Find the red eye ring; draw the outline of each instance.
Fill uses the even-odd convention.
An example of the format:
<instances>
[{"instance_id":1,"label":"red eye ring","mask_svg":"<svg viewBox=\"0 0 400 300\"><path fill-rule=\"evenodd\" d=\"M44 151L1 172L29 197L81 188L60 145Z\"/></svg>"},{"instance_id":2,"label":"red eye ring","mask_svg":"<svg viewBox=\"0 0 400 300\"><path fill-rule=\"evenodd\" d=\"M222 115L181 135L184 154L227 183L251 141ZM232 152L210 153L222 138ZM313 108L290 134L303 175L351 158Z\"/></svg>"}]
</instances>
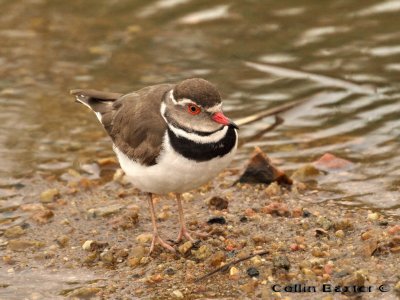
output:
<instances>
[{"instance_id":1,"label":"red eye ring","mask_svg":"<svg viewBox=\"0 0 400 300\"><path fill-rule=\"evenodd\" d=\"M196 115L200 113L201 112L201 108L193 104L190 104L186 107L188 108L188 112L193 115Z\"/></svg>"}]
</instances>

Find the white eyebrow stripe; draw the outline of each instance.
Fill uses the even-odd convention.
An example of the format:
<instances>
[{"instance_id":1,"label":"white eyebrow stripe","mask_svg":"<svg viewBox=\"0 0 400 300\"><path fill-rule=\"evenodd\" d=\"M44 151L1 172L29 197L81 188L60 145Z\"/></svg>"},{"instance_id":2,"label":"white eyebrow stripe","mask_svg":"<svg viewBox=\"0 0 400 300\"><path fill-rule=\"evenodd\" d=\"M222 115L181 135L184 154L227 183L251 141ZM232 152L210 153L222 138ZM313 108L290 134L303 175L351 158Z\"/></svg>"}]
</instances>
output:
<instances>
[{"instance_id":1,"label":"white eyebrow stripe","mask_svg":"<svg viewBox=\"0 0 400 300\"><path fill-rule=\"evenodd\" d=\"M173 95L173 90L171 90L170 93L170 97L171 101L175 104L173 105L178 105L185 106L187 104L193 104L198 106L195 102L189 99L187 99L185 98L180 100L179 102L177 101L176 100Z\"/></svg>"},{"instance_id":2,"label":"white eyebrow stripe","mask_svg":"<svg viewBox=\"0 0 400 300\"><path fill-rule=\"evenodd\" d=\"M173 102L175 106L176 105L184 106L188 104L193 104L197 106L200 106L197 103L190 99L184 98L180 100L178 101L180 102L176 101L176 100L173 95L173 90L171 90L170 93L170 98L172 102Z\"/></svg>"}]
</instances>

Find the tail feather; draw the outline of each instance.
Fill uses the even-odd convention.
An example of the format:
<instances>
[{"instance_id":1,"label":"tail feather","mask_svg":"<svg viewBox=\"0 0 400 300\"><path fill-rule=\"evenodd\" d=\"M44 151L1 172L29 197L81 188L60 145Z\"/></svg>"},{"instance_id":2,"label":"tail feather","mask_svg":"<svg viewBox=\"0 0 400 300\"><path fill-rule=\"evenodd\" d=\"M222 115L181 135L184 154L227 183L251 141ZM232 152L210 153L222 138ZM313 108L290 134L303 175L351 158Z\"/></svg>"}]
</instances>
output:
<instances>
[{"instance_id":1,"label":"tail feather","mask_svg":"<svg viewBox=\"0 0 400 300\"><path fill-rule=\"evenodd\" d=\"M102 124L102 120L103 115L108 113L112 110L113 102L120 98L124 94L116 93L105 92L94 90L89 90L78 89L72 90L69 93L75 96L76 101L88 107L93 111L94 111L97 117Z\"/></svg>"}]
</instances>

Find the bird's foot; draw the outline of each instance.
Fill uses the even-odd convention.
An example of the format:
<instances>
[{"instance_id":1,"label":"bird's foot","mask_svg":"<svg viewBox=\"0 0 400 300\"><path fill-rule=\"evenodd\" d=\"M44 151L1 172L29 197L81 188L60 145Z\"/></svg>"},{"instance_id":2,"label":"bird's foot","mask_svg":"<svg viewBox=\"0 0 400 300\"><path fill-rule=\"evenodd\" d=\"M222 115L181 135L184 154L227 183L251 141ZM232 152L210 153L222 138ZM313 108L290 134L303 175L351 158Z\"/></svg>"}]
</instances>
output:
<instances>
[{"instance_id":1,"label":"bird's foot","mask_svg":"<svg viewBox=\"0 0 400 300\"><path fill-rule=\"evenodd\" d=\"M199 237L205 237L209 236L209 234L202 232L190 231L183 227L184 228L181 228L177 238L174 243L178 243L182 241L184 237L188 240L192 242L196 242L195 241L192 237L191 234Z\"/></svg>"},{"instance_id":2,"label":"bird's foot","mask_svg":"<svg viewBox=\"0 0 400 300\"><path fill-rule=\"evenodd\" d=\"M163 247L171 252L175 253L176 251L172 246L163 240L162 240L158 234L159 233L153 233L153 236L149 252L149 256L153 251L156 243Z\"/></svg>"}]
</instances>

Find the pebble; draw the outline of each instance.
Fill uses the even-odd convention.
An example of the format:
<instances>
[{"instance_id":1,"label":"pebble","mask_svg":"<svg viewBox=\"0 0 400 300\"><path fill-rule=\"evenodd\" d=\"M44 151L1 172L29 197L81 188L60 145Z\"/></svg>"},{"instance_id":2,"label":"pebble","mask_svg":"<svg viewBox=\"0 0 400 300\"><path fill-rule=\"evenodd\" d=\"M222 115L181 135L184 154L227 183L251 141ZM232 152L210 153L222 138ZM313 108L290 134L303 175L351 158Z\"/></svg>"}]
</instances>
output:
<instances>
[{"instance_id":1,"label":"pebble","mask_svg":"<svg viewBox=\"0 0 400 300\"><path fill-rule=\"evenodd\" d=\"M367 232L363 232L361 235L361 239L364 241L370 239L373 235L371 231L365 231Z\"/></svg>"},{"instance_id":2,"label":"pebble","mask_svg":"<svg viewBox=\"0 0 400 300\"><path fill-rule=\"evenodd\" d=\"M281 194L282 192L281 188L278 184L277 182L272 182L264 191L267 196L270 197L276 196Z\"/></svg>"},{"instance_id":3,"label":"pebble","mask_svg":"<svg viewBox=\"0 0 400 300\"><path fill-rule=\"evenodd\" d=\"M132 248L129 252L129 257L132 258L137 258L139 260L146 255L146 250L143 246L139 245Z\"/></svg>"},{"instance_id":4,"label":"pebble","mask_svg":"<svg viewBox=\"0 0 400 300\"><path fill-rule=\"evenodd\" d=\"M152 241L153 235L152 233L145 233L138 235L136 238L137 241L141 244L145 244Z\"/></svg>"},{"instance_id":5,"label":"pebble","mask_svg":"<svg viewBox=\"0 0 400 300\"><path fill-rule=\"evenodd\" d=\"M252 257L250 260L253 265L257 266L261 266L263 263L263 262L260 256L259 255Z\"/></svg>"},{"instance_id":6,"label":"pebble","mask_svg":"<svg viewBox=\"0 0 400 300\"><path fill-rule=\"evenodd\" d=\"M223 261L224 263L226 259L226 257L225 252L221 251L217 251L216 253L210 256L209 260L209 264L214 267L219 267Z\"/></svg>"},{"instance_id":7,"label":"pebble","mask_svg":"<svg viewBox=\"0 0 400 300\"><path fill-rule=\"evenodd\" d=\"M339 238L343 238L344 236L345 235L343 230L338 230L335 232L335 236Z\"/></svg>"},{"instance_id":8,"label":"pebble","mask_svg":"<svg viewBox=\"0 0 400 300\"><path fill-rule=\"evenodd\" d=\"M4 235L5 237L10 238L14 238L19 237L24 234L25 234L25 230L20 226L14 226L5 230Z\"/></svg>"},{"instance_id":9,"label":"pebble","mask_svg":"<svg viewBox=\"0 0 400 300\"><path fill-rule=\"evenodd\" d=\"M114 204L109 206L96 208L92 208L88 210L88 215L91 217L95 218L101 216L99 217L103 217L115 214L121 211L126 206L119 204Z\"/></svg>"},{"instance_id":10,"label":"pebble","mask_svg":"<svg viewBox=\"0 0 400 300\"><path fill-rule=\"evenodd\" d=\"M166 275L170 275L171 276L175 274L176 274L176 272L172 267L168 267L168 268L164 270L164 272Z\"/></svg>"},{"instance_id":11,"label":"pebble","mask_svg":"<svg viewBox=\"0 0 400 300\"><path fill-rule=\"evenodd\" d=\"M285 255L277 255L273 257L273 265L275 269L283 269L287 271L290 269L290 262L287 256Z\"/></svg>"},{"instance_id":12,"label":"pebble","mask_svg":"<svg viewBox=\"0 0 400 300\"><path fill-rule=\"evenodd\" d=\"M253 277L258 277L260 273L259 273L258 269L255 268L255 267L251 267L247 269L247 272L248 276Z\"/></svg>"},{"instance_id":13,"label":"pebble","mask_svg":"<svg viewBox=\"0 0 400 300\"><path fill-rule=\"evenodd\" d=\"M70 298L74 298L87 299L93 298L95 294L96 294L101 291L101 288L95 287L83 287L76 289L69 293L68 294L67 296Z\"/></svg>"},{"instance_id":14,"label":"pebble","mask_svg":"<svg viewBox=\"0 0 400 300\"><path fill-rule=\"evenodd\" d=\"M320 175L321 172L311 164L310 164L303 166L298 169L292 174L291 178L296 180L299 181L306 181L316 177Z\"/></svg>"},{"instance_id":15,"label":"pebble","mask_svg":"<svg viewBox=\"0 0 400 300\"><path fill-rule=\"evenodd\" d=\"M172 293L173 296L179 299L183 299L184 297L183 293L182 292L178 290L174 290Z\"/></svg>"},{"instance_id":16,"label":"pebble","mask_svg":"<svg viewBox=\"0 0 400 300\"><path fill-rule=\"evenodd\" d=\"M328 230L334 227L334 223L329 219L323 216L319 216L317 219L316 223L321 226L324 230Z\"/></svg>"},{"instance_id":17,"label":"pebble","mask_svg":"<svg viewBox=\"0 0 400 300\"><path fill-rule=\"evenodd\" d=\"M49 221L54 215L53 211L49 210L50 209L46 209L44 210L36 212L38 213L33 214L31 218L36 222L40 224L45 224L49 222Z\"/></svg>"},{"instance_id":18,"label":"pebble","mask_svg":"<svg viewBox=\"0 0 400 300\"><path fill-rule=\"evenodd\" d=\"M257 233L253 235L252 236L251 238L255 244L256 245L262 245L267 242L268 239L267 238L265 235L266 234L261 233Z\"/></svg>"},{"instance_id":19,"label":"pebble","mask_svg":"<svg viewBox=\"0 0 400 300\"><path fill-rule=\"evenodd\" d=\"M279 202L273 202L268 205L262 208L261 207L261 212L272 215L277 216L289 217L290 215L290 213L287 204Z\"/></svg>"},{"instance_id":20,"label":"pebble","mask_svg":"<svg viewBox=\"0 0 400 300\"><path fill-rule=\"evenodd\" d=\"M208 203L209 207L214 209L219 210L227 209L228 207L229 202L224 198L216 196L212 197L205 201Z\"/></svg>"},{"instance_id":21,"label":"pebble","mask_svg":"<svg viewBox=\"0 0 400 300\"><path fill-rule=\"evenodd\" d=\"M222 224L220 225L226 224L226 222L225 218L221 216L222 217L213 217L208 220L207 223L211 225L212 224Z\"/></svg>"},{"instance_id":22,"label":"pebble","mask_svg":"<svg viewBox=\"0 0 400 300\"><path fill-rule=\"evenodd\" d=\"M8 243L7 248L13 251L23 251L27 249L28 248L34 247L35 248L40 248L45 246L46 245L42 242L34 240L10 240Z\"/></svg>"},{"instance_id":23,"label":"pebble","mask_svg":"<svg viewBox=\"0 0 400 300\"><path fill-rule=\"evenodd\" d=\"M54 188L53 189L49 189L45 191L42 192L40 196L40 201L43 203L52 203L55 198L55 197L59 196L60 193L58 189Z\"/></svg>"},{"instance_id":24,"label":"pebble","mask_svg":"<svg viewBox=\"0 0 400 300\"><path fill-rule=\"evenodd\" d=\"M379 219L379 215L380 217L379 213L375 212L376 213L369 213L367 219L368 217L368 220L374 221Z\"/></svg>"},{"instance_id":25,"label":"pebble","mask_svg":"<svg viewBox=\"0 0 400 300\"><path fill-rule=\"evenodd\" d=\"M231 277L233 277L239 275L239 271L240 272L237 268L233 266L232 268L231 266L229 273Z\"/></svg>"},{"instance_id":26,"label":"pebble","mask_svg":"<svg viewBox=\"0 0 400 300\"><path fill-rule=\"evenodd\" d=\"M211 250L207 245L203 245L197 250L192 250L192 252L197 260L202 260L210 256L211 254Z\"/></svg>"},{"instance_id":27,"label":"pebble","mask_svg":"<svg viewBox=\"0 0 400 300\"><path fill-rule=\"evenodd\" d=\"M181 254L185 254L192 249L193 245L194 244L190 241L188 241L178 247L178 249Z\"/></svg>"},{"instance_id":28,"label":"pebble","mask_svg":"<svg viewBox=\"0 0 400 300\"><path fill-rule=\"evenodd\" d=\"M63 235L57 238L56 239L57 244L62 248L63 248L67 245L69 241L69 237L65 235Z\"/></svg>"},{"instance_id":29,"label":"pebble","mask_svg":"<svg viewBox=\"0 0 400 300\"><path fill-rule=\"evenodd\" d=\"M116 261L116 257L114 255L113 251L105 251L101 253L100 256L101 261L102 261L107 264L110 265L114 264Z\"/></svg>"},{"instance_id":30,"label":"pebble","mask_svg":"<svg viewBox=\"0 0 400 300\"><path fill-rule=\"evenodd\" d=\"M391 227L386 231L391 235L394 235L398 233L400 233L400 225L396 225Z\"/></svg>"},{"instance_id":31,"label":"pebble","mask_svg":"<svg viewBox=\"0 0 400 300\"><path fill-rule=\"evenodd\" d=\"M129 258L127 261L128 266L132 267L133 268L139 265L140 263L140 259L136 257L132 257L134 258Z\"/></svg>"},{"instance_id":32,"label":"pebble","mask_svg":"<svg viewBox=\"0 0 400 300\"><path fill-rule=\"evenodd\" d=\"M82 249L86 251L91 251L91 245L95 242L92 240L87 240L87 242L86 240L82 246Z\"/></svg>"}]
</instances>

